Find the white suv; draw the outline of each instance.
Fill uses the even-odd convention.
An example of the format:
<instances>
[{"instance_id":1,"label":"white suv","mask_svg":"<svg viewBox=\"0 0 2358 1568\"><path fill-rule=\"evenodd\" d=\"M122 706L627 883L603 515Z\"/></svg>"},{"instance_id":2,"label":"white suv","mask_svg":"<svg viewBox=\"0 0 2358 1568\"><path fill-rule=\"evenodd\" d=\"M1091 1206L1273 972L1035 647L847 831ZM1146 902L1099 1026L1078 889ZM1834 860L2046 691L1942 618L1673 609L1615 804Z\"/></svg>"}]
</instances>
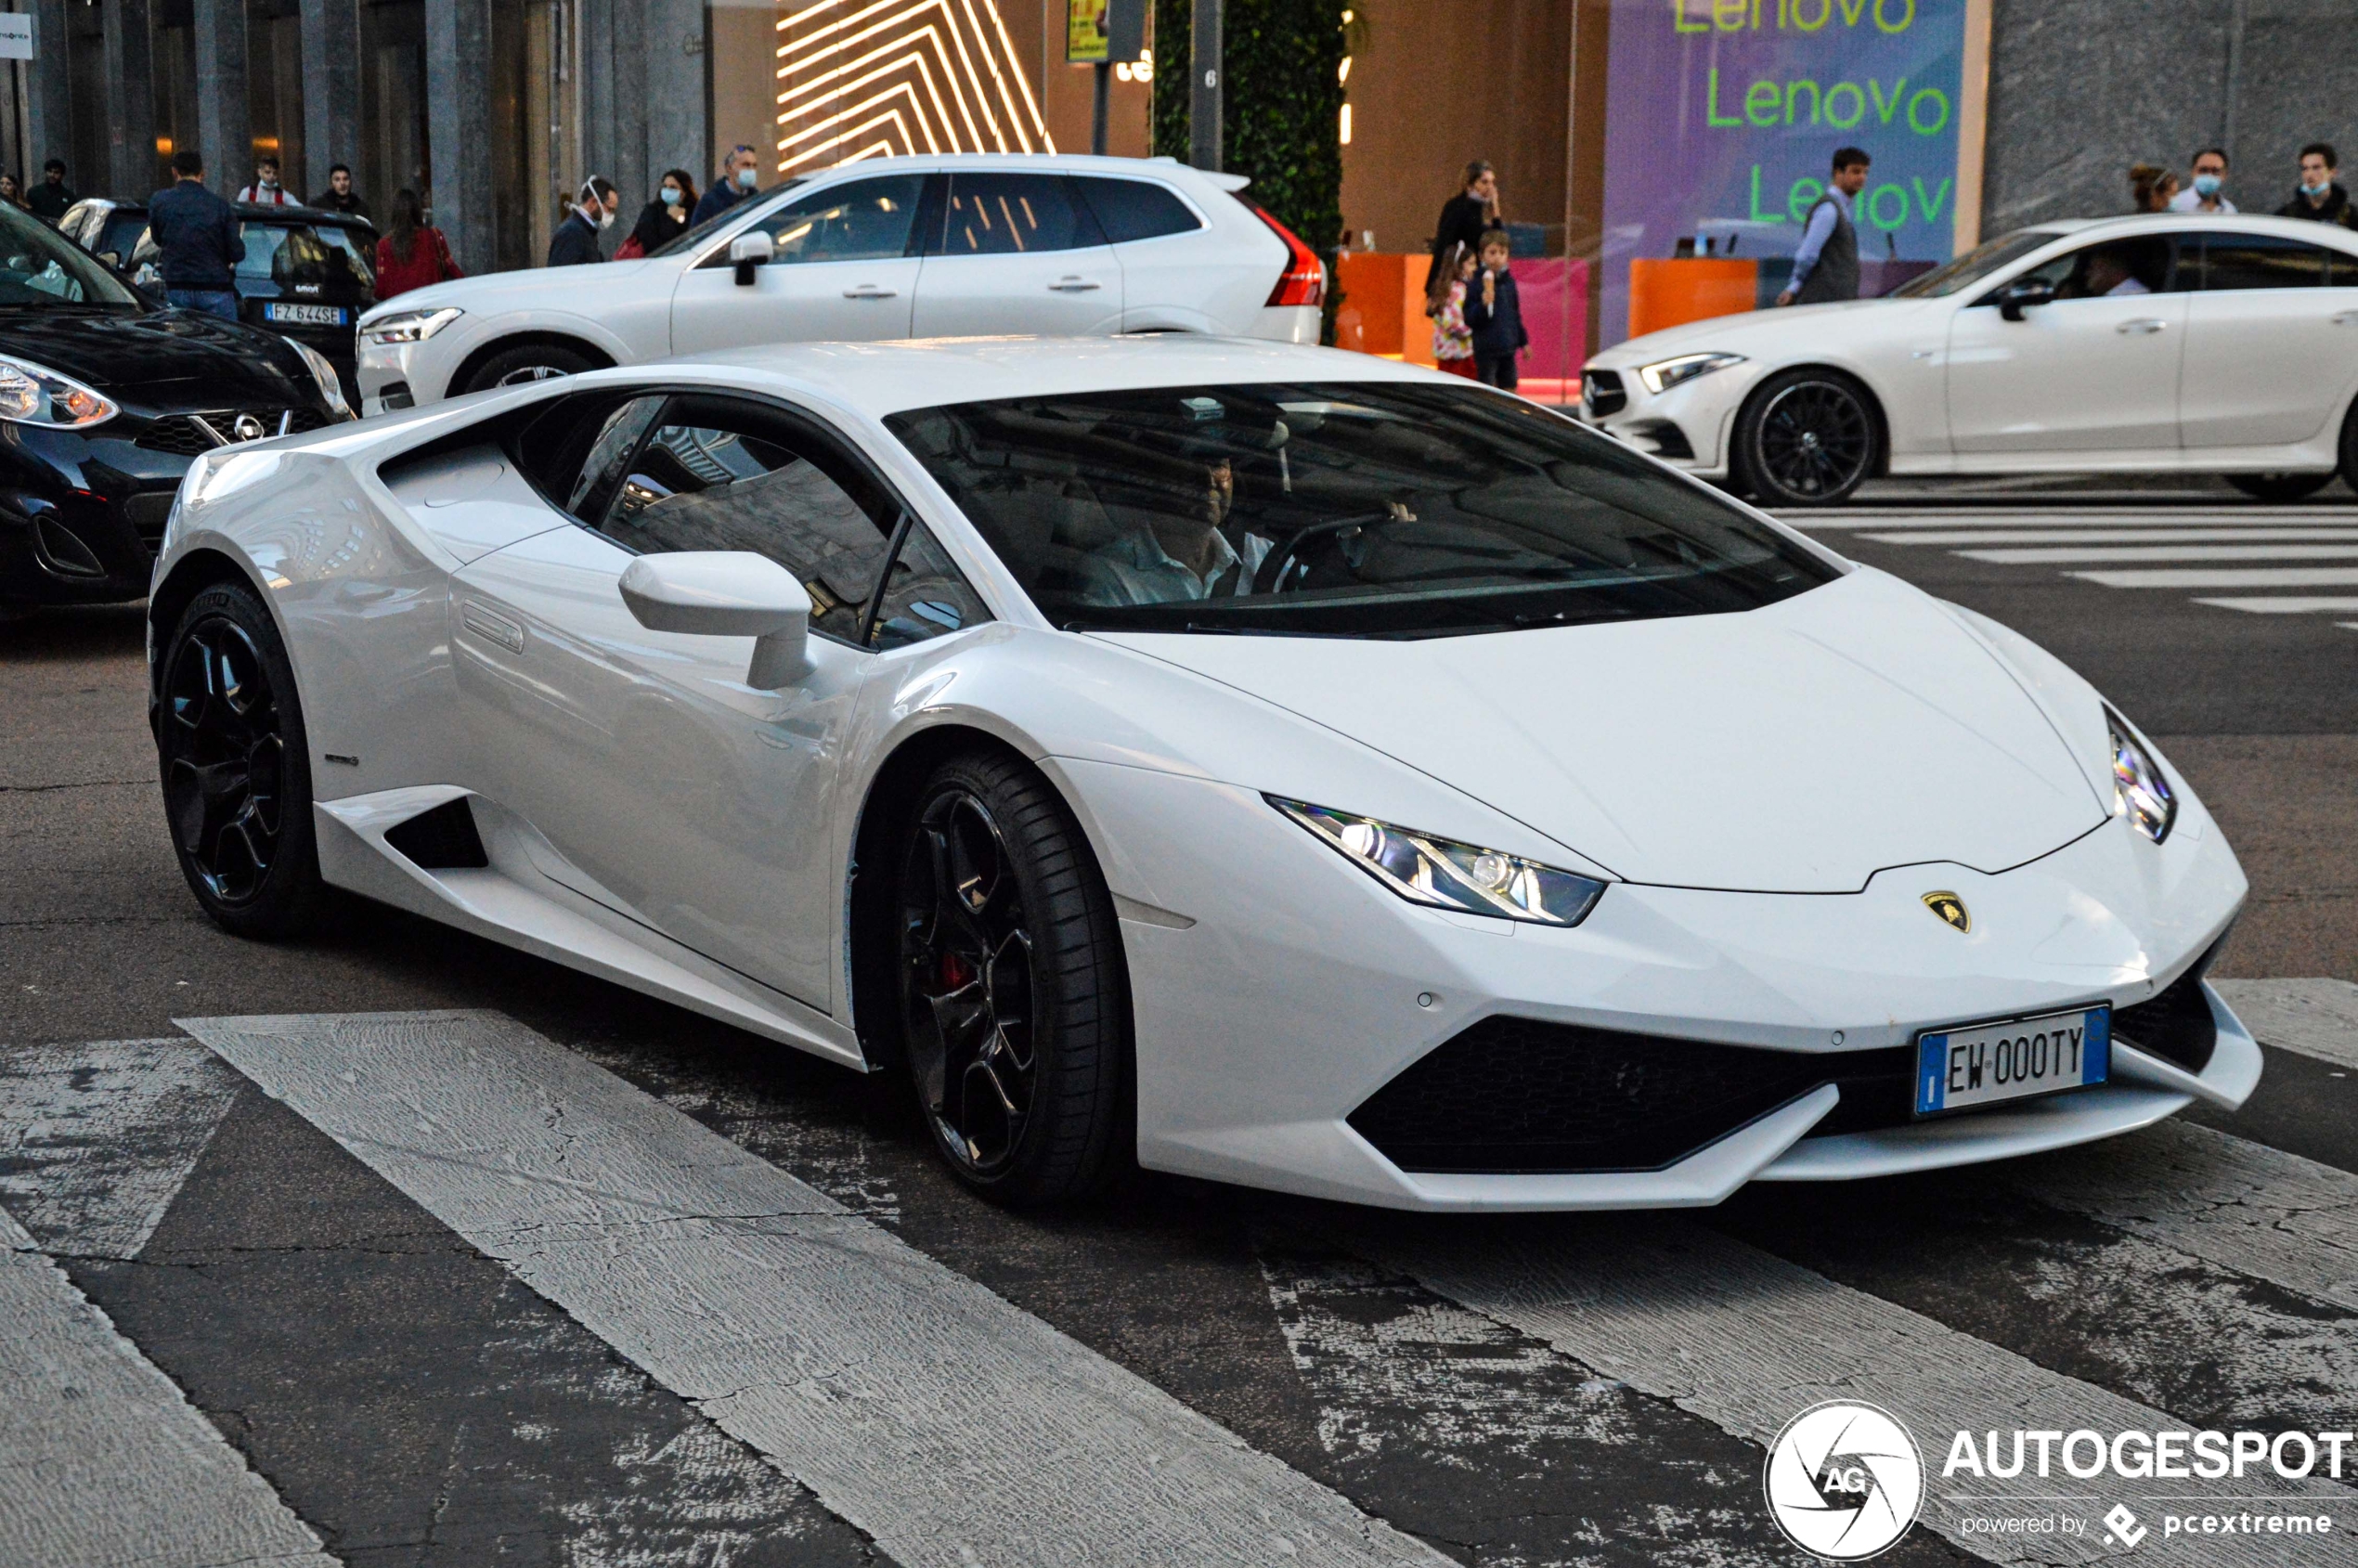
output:
<instances>
[{"instance_id":1,"label":"white suv","mask_svg":"<svg viewBox=\"0 0 2358 1568\"><path fill-rule=\"evenodd\" d=\"M682 354L770 343L999 334L1079 335L1179 331L1316 343L1326 276L1316 253L1237 192L1248 182L1160 159L969 155L874 159L842 166L768 191L687 232L649 258L589 266L487 275L416 289L373 309L358 323L358 381L369 413L504 384Z\"/></svg>"}]
</instances>

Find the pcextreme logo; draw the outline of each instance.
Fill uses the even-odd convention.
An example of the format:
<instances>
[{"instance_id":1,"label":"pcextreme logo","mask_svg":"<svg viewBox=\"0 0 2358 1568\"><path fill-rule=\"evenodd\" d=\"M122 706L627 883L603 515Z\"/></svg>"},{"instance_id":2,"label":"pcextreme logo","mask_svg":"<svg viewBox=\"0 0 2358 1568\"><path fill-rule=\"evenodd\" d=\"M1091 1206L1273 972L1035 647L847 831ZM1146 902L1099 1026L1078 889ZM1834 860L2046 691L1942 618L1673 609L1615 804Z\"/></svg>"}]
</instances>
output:
<instances>
[{"instance_id":1,"label":"pcextreme logo","mask_svg":"<svg viewBox=\"0 0 2358 1568\"><path fill-rule=\"evenodd\" d=\"M1893 1415L1876 1406L1856 1401L1832 1401L1809 1407L1785 1425L1770 1446L1763 1478L1767 1502L1777 1526L1799 1548L1819 1557L1838 1562L1860 1561L1881 1553L1903 1538L1917 1518L1924 1494L1924 1466L1913 1438Z\"/></svg>"}]
</instances>

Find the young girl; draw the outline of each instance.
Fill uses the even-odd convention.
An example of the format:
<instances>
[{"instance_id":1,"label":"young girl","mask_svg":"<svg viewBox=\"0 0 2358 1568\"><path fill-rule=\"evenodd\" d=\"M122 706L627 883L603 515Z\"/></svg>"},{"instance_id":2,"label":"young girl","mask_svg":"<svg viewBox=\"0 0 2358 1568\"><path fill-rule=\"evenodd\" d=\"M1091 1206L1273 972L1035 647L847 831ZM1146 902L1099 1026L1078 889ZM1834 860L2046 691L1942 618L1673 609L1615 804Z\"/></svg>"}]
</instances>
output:
<instances>
[{"instance_id":1,"label":"young girl","mask_svg":"<svg viewBox=\"0 0 2358 1568\"><path fill-rule=\"evenodd\" d=\"M1428 315L1433 318L1433 351L1439 369L1471 379L1476 376L1472 336L1464 316L1468 284L1476 270L1476 259L1469 247L1454 242L1445 253L1428 297Z\"/></svg>"}]
</instances>

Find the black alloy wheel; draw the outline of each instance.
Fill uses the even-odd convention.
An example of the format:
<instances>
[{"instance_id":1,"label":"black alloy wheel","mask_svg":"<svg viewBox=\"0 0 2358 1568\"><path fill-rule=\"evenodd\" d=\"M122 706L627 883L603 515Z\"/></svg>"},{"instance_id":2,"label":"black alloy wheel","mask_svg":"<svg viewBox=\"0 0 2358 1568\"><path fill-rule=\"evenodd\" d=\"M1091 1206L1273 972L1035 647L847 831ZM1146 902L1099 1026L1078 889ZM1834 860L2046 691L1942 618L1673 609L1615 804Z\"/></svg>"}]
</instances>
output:
<instances>
[{"instance_id":1,"label":"black alloy wheel","mask_svg":"<svg viewBox=\"0 0 2358 1568\"><path fill-rule=\"evenodd\" d=\"M587 355L560 343L528 343L495 353L473 372L463 391L472 393L496 387L524 384L577 374L598 367Z\"/></svg>"},{"instance_id":2,"label":"black alloy wheel","mask_svg":"<svg viewBox=\"0 0 2358 1568\"><path fill-rule=\"evenodd\" d=\"M174 847L190 888L211 919L236 934L255 936L286 935L312 914L323 892L312 828L308 765L291 670L266 612L248 590L226 584L202 590L184 613L165 653L157 737L164 798Z\"/></svg>"},{"instance_id":3,"label":"black alloy wheel","mask_svg":"<svg viewBox=\"0 0 2358 1568\"><path fill-rule=\"evenodd\" d=\"M921 793L906 839L898 885L900 1001L906 1058L923 1115L941 1154L965 1185L1004 1202L1052 1202L1079 1198L1101 1187L1128 1163L1128 1008L1112 901L1077 825L1045 780L1016 758L978 751L939 767Z\"/></svg>"},{"instance_id":4,"label":"black alloy wheel","mask_svg":"<svg viewBox=\"0 0 2358 1568\"><path fill-rule=\"evenodd\" d=\"M1764 505L1795 507L1834 504L1847 498L1875 470L1879 429L1864 391L1843 375L1801 369L1772 378L1753 395L1737 425L1737 457L1743 479Z\"/></svg>"},{"instance_id":5,"label":"black alloy wheel","mask_svg":"<svg viewBox=\"0 0 2358 1568\"><path fill-rule=\"evenodd\" d=\"M2228 483L2245 495L2265 503L2282 504L2299 501L2325 488L2336 476L2333 473L2242 473L2226 475Z\"/></svg>"}]
</instances>

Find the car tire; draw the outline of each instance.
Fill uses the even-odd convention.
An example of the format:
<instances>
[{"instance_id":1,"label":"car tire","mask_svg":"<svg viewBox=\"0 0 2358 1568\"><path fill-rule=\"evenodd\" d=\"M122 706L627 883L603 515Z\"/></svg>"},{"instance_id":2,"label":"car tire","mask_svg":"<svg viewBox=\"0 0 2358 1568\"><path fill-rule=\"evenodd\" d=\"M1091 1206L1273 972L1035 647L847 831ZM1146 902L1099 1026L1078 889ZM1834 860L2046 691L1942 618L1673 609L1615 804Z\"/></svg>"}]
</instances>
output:
<instances>
[{"instance_id":1,"label":"car tire","mask_svg":"<svg viewBox=\"0 0 2358 1568\"><path fill-rule=\"evenodd\" d=\"M922 1117L940 1155L965 1186L1011 1206L1066 1203L1105 1189L1132 1167L1134 1147L1129 1007L1121 940L1110 895L1078 823L1044 777L1012 755L977 749L939 764L918 791L899 857L897 985L904 1058Z\"/></svg>"},{"instance_id":2,"label":"car tire","mask_svg":"<svg viewBox=\"0 0 2358 1568\"><path fill-rule=\"evenodd\" d=\"M2351 489L2358 491L2358 400L2354 400L2346 414L2339 446L2339 475Z\"/></svg>"},{"instance_id":3,"label":"car tire","mask_svg":"<svg viewBox=\"0 0 2358 1568\"><path fill-rule=\"evenodd\" d=\"M315 923L328 900L317 856L306 737L292 669L276 628L261 601L242 585L218 584L200 591L184 611L162 651L157 740L168 828L183 874L207 916L231 934L257 938L284 938Z\"/></svg>"},{"instance_id":4,"label":"car tire","mask_svg":"<svg viewBox=\"0 0 2358 1568\"><path fill-rule=\"evenodd\" d=\"M462 391L466 393L577 374L599 367L593 359L582 351L553 343L528 343L497 352L474 369Z\"/></svg>"},{"instance_id":5,"label":"car tire","mask_svg":"<svg viewBox=\"0 0 2358 1568\"><path fill-rule=\"evenodd\" d=\"M2299 501L2325 488L2337 476L2331 473L2241 473L2225 475L2227 482L2235 488L2252 499L2268 503L2287 503Z\"/></svg>"},{"instance_id":6,"label":"car tire","mask_svg":"<svg viewBox=\"0 0 2358 1568\"><path fill-rule=\"evenodd\" d=\"M1734 462L1743 485L1765 507L1832 506L1848 498L1879 466L1881 430L1872 397L1859 382L1838 372L1803 369L1781 373L1767 380L1748 399L1736 423Z\"/></svg>"}]
</instances>

